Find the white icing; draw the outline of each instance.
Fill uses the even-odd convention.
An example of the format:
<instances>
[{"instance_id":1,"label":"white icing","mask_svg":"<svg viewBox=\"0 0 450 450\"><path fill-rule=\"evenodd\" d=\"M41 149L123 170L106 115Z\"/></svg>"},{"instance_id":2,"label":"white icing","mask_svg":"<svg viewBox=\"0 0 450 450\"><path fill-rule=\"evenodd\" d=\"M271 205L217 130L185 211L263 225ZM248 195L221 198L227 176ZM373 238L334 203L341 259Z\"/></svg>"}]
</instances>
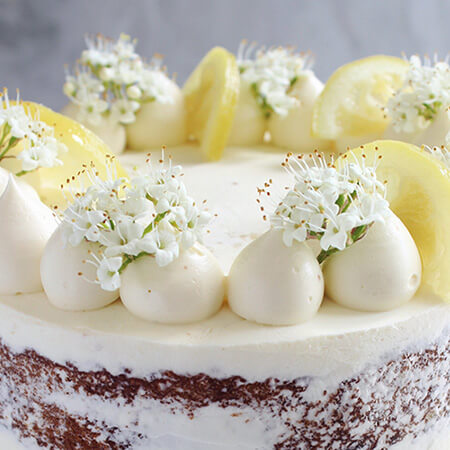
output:
<instances>
[{"instance_id":1,"label":"white icing","mask_svg":"<svg viewBox=\"0 0 450 450\"><path fill-rule=\"evenodd\" d=\"M80 120L79 111L79 107L73 103L68 103L61 111L61 113L73 119L78 121L93 132L110 148L111 152L117 155L122 153L126 146L126 134L124 126L107 118L103 118L99 125L94 125L88 121L84 120Z\"/></svg>"},{"instance_id":2,"label":"white icing","mask_svg":"<svg viewBox=\"0 0 450 450\"><path fill-rule=\"evenodd\" d=\"M316 77L312 71L309 70L302 73L289 92L289 95L298 99L298 104L290 108L285 116L277 114L272 114L269 119L268 124L268 129L270 133L272 142L276 146L282 147L294 151L305 153L318 149L324 151L328 149L330 145L329 141L313 137L311 134L312 120L312 115L315 102L323 89L323 83Z\"/></svg>"},{"instance_id":3,"label":"white icing","mask_svg":"<svg viewBox=\"0 0 450 450\"><path fill-rule=\"evenodd\" d=\"M185 106L183 93L174 81L166 77L167 88L167 95L173 98L171 102L163 103L156 101L147 102L143 103L137 112L135 121L126 126L127 140L127 147L137 150L145 150L151 148L159 149L163 145L171 146L178 145L185 143L187 139Z\"/></svg>"},{"instance_id":4,"label":"white icing","mask_svg":"<svg viewBox=\"0 0 450 450\"><path fill-rule=\"evenodd\" d=\"M272 229L248 245L237 257L230 271L228 286L228 299L230 307L234 312L248 320L271 325L290 325L304 322L311 319L317 312L323 300L324 288L322 272L315 256L311 249L304 243L294 241L291 247L284 245L281 230Z\"/></svg>"},{"instance_id":5,"label":"white icing","mask_svg":"<svg viewBox=\"0 0 450 450\"><path fill-rule=\"evenodd\" d=\"M84 240L76 247L71 246L64 238L64 231L60 225L50 238L44 250L40 266L42 285L50 302L55 306L64 310L75 311L80 311L100 308L112 302L118 298L119 294L118 290L114 291L107 291L102 289L99 284L95 283L96 277L96 267L87 261L94 259L89 252L99 253L98 244L90 243Z\"/></svg>"},{"instance_id":6,"label":"white icing","mask_svg":"<svg viewBox=\"0 0 450 450\"><path fill-rule=\"evenodd\" d=\"M39 200L34 191L20 188L13 175L9 175L8 182L0 197L0 264L1 268L0 275L0 293L5 294L27 293L39 291L42 289L39 271L40 260L45 244L57 225L55 218L50 209Z\"/></svg>"},{"instance_id":7,"label":"white icing","mask_svg":"<svg viewBox=\"0 0 450 450\"><path fill-rule=\"evenodd\" d=\"M387 311L411 300L420 285L421 277L421 259L417 248L409 232L400 220L392 212L386 219L384 224L380 223L375 223L364 238L344 250L329 257L324 264L324 273L327 296L342 305L353 309L369 311Z\"/></svg>"},{"instance_id":8,"label":"white icing","mask_svg":"<svg viewBox=\"0 0 450 450\"><path fill-rule=\"evenodd\" d=\"M267 127L267 121L261 108L257 101L249 83L241 78L240 83L240 88L238 102L236 106L233 123L228 140L228 145L251 145L262 144L264 139L264 134Z\"/></svg>"},{"instance_id":9,"label":"white icing","mask_svg":"<svg viewBox=\"0 0 450 450\"><path fill-rule=\"evenodd\" d=\"M120 295L124 304L130 312L143 319L164 323L187 323L206 319L217 312L223 303L224 295L224 275L215 257L205 248L197 243L189 249L182 251L178 257L168 265L163 267L158 266L154 258L149 256L143 257L129 264L122 274L122 282L120 290Z\"/></svg>"}]
</instances>

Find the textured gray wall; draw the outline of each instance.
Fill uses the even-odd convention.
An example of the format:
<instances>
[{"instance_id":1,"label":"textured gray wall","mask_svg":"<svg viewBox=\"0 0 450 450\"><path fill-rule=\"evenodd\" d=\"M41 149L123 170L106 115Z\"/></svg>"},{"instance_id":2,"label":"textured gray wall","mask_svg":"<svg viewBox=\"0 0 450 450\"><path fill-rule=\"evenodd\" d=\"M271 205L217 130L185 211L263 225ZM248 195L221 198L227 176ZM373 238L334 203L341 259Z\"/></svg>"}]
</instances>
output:
<instances>
[{"instance_id":1,"label":"textured gray wall","mask_svg":"<svg viewBox=\"0 0 450 450\"><path fill-rule=\"evenodd\" d=\"M116 38L123 31L139 39L138 50L143 56L150 56L156 52L164 54L169 71L178 73L183 81L207 50L218 44L234 51L243 37L264 44L292 44L301 50L311 50L316 56L316 71L322 79L326 79L336 67L353 59L377 53L398 55L402 52L423 54L437 52L442 56L450 50L450 1L444 0L158 0L0 0L0 84L12 90L20 88L23 98L42 102L54 108L60 108L65 102L61 89L64 77L63 64L75 62L83 47L83 33L100 33Z\"/></svg>"}]
</instances>

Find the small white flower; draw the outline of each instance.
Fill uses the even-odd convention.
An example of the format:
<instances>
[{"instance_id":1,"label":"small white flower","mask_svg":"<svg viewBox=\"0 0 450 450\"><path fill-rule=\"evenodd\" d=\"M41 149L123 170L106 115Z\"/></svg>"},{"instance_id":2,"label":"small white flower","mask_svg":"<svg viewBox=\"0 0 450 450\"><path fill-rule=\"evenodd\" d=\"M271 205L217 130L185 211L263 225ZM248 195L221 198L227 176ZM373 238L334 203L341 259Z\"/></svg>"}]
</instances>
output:
<instances>
[{"instance_id":1,"label":"small white flower","mask_svg":"<svg viewBox=\"0 0 450 450\"><path fill-rule=\"evenodd\" d=\"M19 139L21 139L30 134L32 124L32 120L29 114L25 110L22 104L20 104L18 100L16 105L11 105L9 101L8 94L5 89L3 93L3 98L0 102L0 127L8 125L10 129L10 136Z\"/></svg>"},{"instance_id":2,"label":"small white flower","mask_svg":"<svg viewBox=\"0 0 450 450\"><path fill-rule=\"evenodd\" d=\"M100 286L105 290L109 291L113 291L119 288L121 284L121 282L119 270L123 263L122 257L114 257L110 258L104 257L100 262L97 269L97 276Z\"/></svg>"},{"instance_id":3,"label":"small white flower","mask_svg":"<svg viewBox=\"0 0 450 450\"><path fill-rule=\"evenodd\" d=\"M63 87L63 91L66 96L70 97L74 96L75 93L77 88L76 84L71 81L68 81L64 83Z\"/></svg>"},{"instance_id":4,"label":"small white flower","mask_svg":"<svg viewBox=\"0 0 450 450\"><path fill-rule=\"evenodd\" d=\"M135 52L135 48L137 41L131 39L131 37L123 33L122 33L114 46L114 51L117 55L120 60L133 60L139 57Z\"/></svg>"},{"instance_id":5,"label":"small white flower","mask_svg":"<svg viewBox=\"0 0 450 450\"><path fill-rule=\"evenodd\" d=\"M127 95L130 99L138 99L142 96L142 92L140 88L136 85L131 85L133 86L129 86L126 91Z\"/></svg>"},{"instance_id":6,"label":"small white flower","mask_svg":"<svg viewBox=\"0 0 450 450\"><path fill-rule=\"evenodd\" d=\"M115 78L115 69L111 67L102 67L99 71L99 77L102 81L106 81L107 82Z\"/></svg>"},{"instance_id":7,"label":"small white flower","mask_svg":"<svg viewBox=\"0 0 450 450\"><path fill-rule=\"evenodd\" d=\"M301 242L305 241L307 238L307 228L301 224L287 222L284 226L283 233L283 241L285 245L289 247L292 246L294 240Z\"/></svg>"},{"instance_id":8,"label":"small white flower","mask_svg":"<svg viewBox=\"0 0 450 450\"><path fill-rule=\"evenodd\" d=\"M238 49L237 61L241 74L241 78L250 84L254 90L258 100L261 106L268 116L272 111L282 116L286 115L290 109L298 104L298 99L288 94L289 90L303 71L307 70L312 66L310 58L308 54L305 55L294 53L292 49L279 47L270 49L266 51L261 47L252 58L255 49L254 45L247 46L245 40Z\"/></svg>"},{"instance_id":9,"label":"small white flower","mask_svg":"<svg viewBox=\"0 0 450 450\"><path fill-rule=\"evenodd\" d=\"M103 211L89 210L87 211L81 208L77 211L74 207L69 206L65 213L66 220L70 220L72 232L68 238L69 243L73 246L79 245L83 239L93 242L99 242L101 233L99 227L106 219L106 215Z\"/></svg>"},{"instance_id":10,"label":"small white flower","mask_svg":"<svg viewBox=\"0 0 450 450\"><path fill-rule=\"evenodd\" d=\"M180 167L164 163L164 156L156 166L150 165L150 170L137 175L130 180L117 179L111 171L108 180L101 180L97 174L88 172L89 181L93 184L82 193L74 197L74 201L64 213L64 239L74 247L84 240L98 242L104 257L103 263L94 258L93 263L102 268L102 273L98 282L107 289L120 283L119 274L127 264L144 255L154 256L157 264L164 267L179 256L180 249L187 249L201 239L202 232L210 217L208 213L197 206L193 199L189 197L181 178L182 171ZM119 267L109 265L105 270L106 261L118 261L123 261Z\"/></svg>"},{"instance_id":11,"label":"small white flower","mask_svg":"<svg viewBox=\"0 0 450 450\"><path fill-rule=\"evenodd\" d=\"M343 213L334 217L328 217L330 220L324 233L320 240L321 246L324 250L328 250L332 247L341 250L345 249L349 238L348 234L356 225L358 221L358 218L352 214L348 213Z\"/></svg>"},{"instance_id":12,"label":"small white flower","mask_svg":"<svg viewBox=\"0 0 450 450\"><path fill-rule=\"evenodd\" d=\"M386 109L391 119L394 130L400 132L413 133L425 129L443 107L445 110L450 104L450 67L447 60L439 62L435 56L434 65L429 59L425 58L423 63L417 55L411 57L409 62L410 66L402 86L388 102Z\"/></svg>"},{"instance_id":13,"label":"small white flower","mask_svg":"<svg viewBox=\"0 0 450 450\"><path fill-rule=\"evenodd\" d=\"M284 245L291 246L294 241L303 242L308 239L319 239L322 250L319 259L320 263L333 251L342 250L363 237L370 226L376 222L383 222L390 206L385 199L385 186L376 179L375 166L345 161L339 173L332 163L327 164L322 154L294 157L290 154L282 165L294 176L295 182L294 187L288 191L271 216L272 227L283 230Z\"/></svg>"},{"instance_id":14,"label":"small white flower","mask_svg":"<svg viewBox=\"0 0 450 450\"><path fill-rule=\"evenodd\" d=\"M143 93L143 96L148 100L155 101L162 104L173 103L174 100L170 81L166 74L160 70L153 70L145 70L142 74L139 86Z\"/></svg>"},{"instance_id":15,"label":"small white flower","mask_svg":"<svg viewBox=\"0 0 450 450\"><path fill-rule=\"evenodd\" d=\"M117 123L126 124L134 122L135 118L135 112L140 108L141 102L154 101L162 103L170 103L174 101L171 83L163 69L159 58L154 59L148 63L144 63L135 52L136 40L132 40L129 36L122 34L116 43L101 36L86 39L87 48L82 54L80 62L81 69L77 67L74 75L66 73L66 81L63 90L72 102L79 106L80 110L78 119L96 126L101 124L103 117L108 116Z\"/></svg>"},{"instance_id":16,"label":"small white flower","mask_svg":"<svg viewBox=\"0 0 450 450\"><path fill-rule=\"evenodd\" d=\"M389 208L389 204L386 199L378 195L374 195L363 193L359 194L359 207L355 214L359 213L359 220L361 224L366 225L376 222L380 223L384 223L385 215L385 211Z\"/></svg>"},{"instance_id":17,"label":"small white flower","mask_svg":"<svg viewBox=\"0 0 450 450\"><path fill-rule=\"evenodd\" d=\"M134 122L135 118L135 113L139 108L140 106L138 102L132 101L125 99L120 99L112 104L111 109L111 115L113 119L120 123L124 124L128 124Z\"/></svg>"}]
</instances>

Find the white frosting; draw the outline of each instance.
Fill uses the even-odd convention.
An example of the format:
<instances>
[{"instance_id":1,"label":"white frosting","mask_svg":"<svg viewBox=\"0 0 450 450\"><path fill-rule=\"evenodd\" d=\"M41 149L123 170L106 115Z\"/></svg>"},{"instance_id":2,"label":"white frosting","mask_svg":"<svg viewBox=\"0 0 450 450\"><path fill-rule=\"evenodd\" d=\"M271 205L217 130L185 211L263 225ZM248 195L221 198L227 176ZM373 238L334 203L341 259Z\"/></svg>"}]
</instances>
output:
<instances>
[{"instance_id":1,"label":"white frosting","mask_svg":"<svg viewBox=\"0 0 450 450\"><path fill-rule=\"evenodd\" d=\"M166 266L160 268L153 257L142 257L127 266L122 275L122 282L120 290L121 299L128 310L137 316L147 320L165 323L186 323L203 320L216 313L223 303L225 286L223 273L215 257L205 248L196 243L193 247L180 253L179 257Z\"/></svg>"},{"instance_id":2,"label":"white frosting","mask_svg":"<svg viewBox=\"0 0 450 450\"><path fill-rule=\"evenodd\" d=\"M298 99L299 101L298 105L290 108L287 115L283 116L276 114L271 115L268 122L268 127L273 145L304 153L310 152L316 149L322 150L327 150L330 145L329 141L312 137L311 133L313 108L316 100L323 89L323 83L316 77L312 71L308 70L303 72L290 90L289 95Z\"/></svg>"},{"instance_id":3,"label":"white frosting","mask_svg":"<svg viewBox=\"0 0 450 450\"><path fill-rule=\"evenodd\" d=\"M126 146L126 136L125 127L104 117L99 125L94 125L87 121L80 121L79 116L79 107L73 103L68 103L61 111L61 113L73 119L78 121L87 128L89 129L102 139L105 144L110 148L111 152L117 155L123 152Z\"/></svg>"},{"instance_id":4,"label":"white frosting","mask_svg":"<svg viewBox=\"0 0 450 450\"><path fill-rule=\"evenodd\" d=\"M324 273L327 296L342 305L354 309L366 311L387 311L411 300L420 285L421 277L421 259L417 248L409 232L400 220L392 213L386 219L385 224L375 223L364 238L344 250L329 257L324 264Z\"/></svg>"},{"instance_id":5,"label":"white frosting","mask_svg":"<svg viewBox=\"0 0 450 450\"><path fill-rule=\"evenodd\" d=\"M0 275L0 293L5 294L28 293L42 290L39 272L40 259L46 243L48 239L57 225L55 218L51 210L40 201L34 191L28 188L23 189L19 186L14 177L10 175L6 186L0 197L0 264L1 268Z\"/></svg>"},{"instance_id":6,"label":"white frosting","mask_svg":"<svg viewBox=\"0 0 450 450\"><path fill-rule=\"evenodd\" d=\"M267 127L267 121L261 107L258 103L252 90L250 84L241 78L240 83L240 88L238 102L236 106L233 123L228 140L228 145L251 145L262 144L264 139L264 134Z\"/></svg>"},{"instance_id":7,"label":"white frosting","mask_svg":"<svg viewBox=\"0 0 450 450\"><path fill-rule=\"evenodd\" d=\"M127 140L127 147L137 150L145 150L151 148L159 149L163 145L171 146L178 145L185 143L187 139L185 106L183 93L175 82L167 77L167 95L171 97L173 101L169 103L163 103L156 101L143 103L136 114L136 121L126 126Z\"/></svg>"},{"instance_id":8,"label":"white frosting","mask_svg":"<svg viewBox=\"0 0 450 450\"><path fill-rule=\"evenodd\" d=\"M114 291L103 290L100 285L94 282L96 278L96 267L88 261L93 259L89 252L98 253L98 244L90 243L84 240L75 248L64 240L63 231L60 225L50 238L44 250L40 266L42 284L49 300L55 306L64 310L81 311L100 308L112 302L118 298L119 294L118 290Z\"/></svg>"},{"instance_id":9,"label":"white frosting","mask_svg":"<svg viewBox=\"0 0 450 450\"><path fill-rule=\"evenodd\" d=\"M306 244L294 241L292 246L288 247L283 243L281 230L272 229L248 245L237 257L230 271L228 286L228 299L230 307L234 312L248 320L271 325L290 325L304 322L311 319L317 312L323 300L324 284L321 269L313 252Z\"/></svg>"}]
</instances>

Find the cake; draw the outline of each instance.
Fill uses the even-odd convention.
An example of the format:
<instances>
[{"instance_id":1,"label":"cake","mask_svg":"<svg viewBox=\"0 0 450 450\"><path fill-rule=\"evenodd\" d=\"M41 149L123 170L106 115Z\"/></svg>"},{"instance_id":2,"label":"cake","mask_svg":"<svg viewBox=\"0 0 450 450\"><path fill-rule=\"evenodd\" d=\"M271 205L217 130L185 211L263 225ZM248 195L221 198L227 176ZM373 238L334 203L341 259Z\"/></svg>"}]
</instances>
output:
<instances>
[{"instance_id":1,"label":"cake","mask_svg":"<svg viewBox=\"0 0 450 450\"><path fill-rule=\"evenodd\" d=\"M199 72L193 74L182 97L177 91L172 113L166 103L148 103L143 118L133 122L135 147L145 141L145 123L166 111L175 124L161 127L161 140L175 126L179 136L168 149L146 148L150 153L128 150L102 164L98 151L109 152L102 141L81 125L35 104L29 106L49 128L27 147L17 148L16 160L1 162L12 173L28 172L21 178L0 170L0 210L2 215L0 257L6 276L0 277L0 448L162 449L444 449L450 446L450 314L448 280L448 203L450 195L446 149L421 150L408 143L381 140L365 145L329 163L323 162L336 142L335 136L306 136L301 143L289 129L289 100L276 98L268 116L256 124L245 105L231 115L223 103L217 117L229 125L226 133L207 123L198 136L199 118L179 127L179 104L198 105ZM325 173L321 186L337 189L331 204L339 203L337 210L318 221L302 221L286 212L295 198L313 195L309 185ZM47 147L57 140L51 166L30 170L19 153L39 147L43 138ZM343 237L330 231L332 221L358 210L362 221L353 223ZM283 155L292 142L309 147L321 144L327 152L304 156ZM128 216L145 228L136 239L123 235L120 243L113 242L116 231L123 234ZM79 153L95 148L95 157L80 153L84 167L65 181L62 192L52 186L65 179ZM219 63L221 49L199 66L230 70L230 60ZM66 208L55 223L30 184L47 204ZM322 90L307 64L300 68L318 96ZM189 134L198 138L200 145L180 143ZM93 131L110 135L112 122ZM281 130L270 146L264 142L268 131L275 136ZM408 190L412 189L417 212L412 212ZM250 131L243 133L237 126L247 120ZM85 210L90 223L78 222ZM433 237L441 246L441 252L429 242ZM224 146L229 132L234 146ZM366 213L364 197L374 207ZM143 238L152 232L159 233L154 240ZM376 155L377 165L363 162ZM250 57L241 48L240 61ZM4 110L22 106L7 103ZM376 181L381 173L387 184ZM224 82L233 91L233 80ZM297 232L306 223L307 233ZM121 46L132 42L124 36ZM64 90L74 95L73 85Z\"/></svg>"}]
</instances>

